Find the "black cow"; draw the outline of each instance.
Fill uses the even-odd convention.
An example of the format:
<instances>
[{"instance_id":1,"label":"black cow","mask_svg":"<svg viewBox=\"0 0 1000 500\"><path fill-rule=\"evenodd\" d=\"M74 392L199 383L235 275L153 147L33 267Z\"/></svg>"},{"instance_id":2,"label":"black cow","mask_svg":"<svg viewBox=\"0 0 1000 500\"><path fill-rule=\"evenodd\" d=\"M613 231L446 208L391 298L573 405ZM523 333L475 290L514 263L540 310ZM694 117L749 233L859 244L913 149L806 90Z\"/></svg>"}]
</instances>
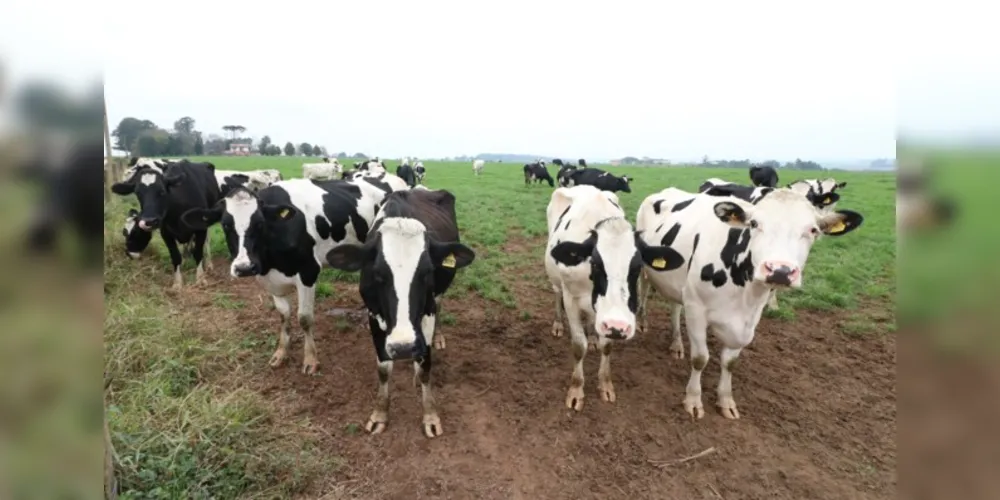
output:
<instances>
[{"instance_id":1,"label":"black cow","mask_svg":"<svg viewBox=\"0 0 1000 500\"><path fill-rule=\"evenodd\" d=\"M418 164L414 167L414 171L416 178L417 183L422 183L424 178L426 174L426 170L421 161L416 163Z\"/></svg>"},{"instance_id":2,"label":"black cow","mask_svg":"<svg viewBox=\"0 0 1000 500\"><path fill-rule=\"evenodd\" d=\"M778 182L778 175L775 169L769 166L751 166L749 169L750 178L754 186L761 187L768 187L773 188L777 186Z\"/></svg>"},{"instance_id":3,"label":"black cow","mask_svg":"<svg viewBox=\"0 0 1000 500\"><path fill-rule=\"evenodd\" d=\"M337 245L363 242L367 236L378 205L387 193L369 182L359 181L290 179L278 182L256 193L244 188L236 188L215 207L190 210L182 216L186 225L202 230L221 221L232 260L230 274L236 278L255 277L271 296L282 319L278 348L269 362L272 367L280 367L287 358L287 351L290 339L288 333L291 315L290 295L298 294L298 320L305 334L303 372L310 375L320 369L313 336L315 288L326 253ZM323 200L319 206L312 200Z\"/></svg>"},{"instance_id":4,"label":"black cow","mask_svg":"<svg viewBox=\"0 0 1000 500\"><path fill-rule=\"evenodd\" d=\"M537 163L525 164L523 168L525 179L525 186L529 185L533 181L538 182L547 181L550 187L554 187L555 183L542 162L535 162Z\"/></svg>"},{"instance_id":5,"label":"black cow","mask_svg":"<svg viewBox=\"0 0 1000 500\"><path fill-rule=\"evenodd\" d=\"M555 158L557 159L553 159L551 163L560 167L561 170L564 165L564 163L561 159Z\"/></svg>"},{"instance_id":6,"label":"black cow","mask_svg":"<svg viewBox=\"0 0 1000 500\"><path fill-rule=\"evenodd\" d=\"M396 168L396 176L404 180L408 186L412 188L416 185L416 179L415 173L412 167L407 164L402 164Z\"/></svg>"},{"instance_id":7,"label":"black cow","mask_svg":"<svg viewBox=\"0 0 1000 500\"><path fill-rule=\"evenodd\" d=\"M181 222L181 216L191 209L206 209L216 204L220 199L220 191L214 175L214 165L210 163L198 163L182 160L171 165L168 173L164 174L157 169L148 166L140 167L130 179L113 185L111 190L122 197L134 193L141 204L136 227L149 233L158 229L169 252L174 270L174 290L182 289L181 263L183 257L176 243L186 244L193 241L192 255L197 265L196 283L204 283L203 251L206 238L206 229L192 229Z\"/></svg>"},{"instance_id":8,"label":"black cow","mask_svg":"<svg viewBox=\"0 0 1000 500\"><path fill-rule=\"evenodd\" d=\"M559 170L556 177L559 185L562 187L569 187L570 174L578 169L578 167L574 165L562 165Z\"/></svg>"},{"instance_id":9,"label":"black cow","mask_svg":"<svg viewBox=\"0 0 1000 500\"><path fill-rule=\"evenodd\" d=\"M578 166L582 168L587 168L587 164L585 160L586 159L581 158L579 159L578 160Z\"/></svg>"},{"instance_id":10,"label":"black cow","mask_svg":"<svg viewBox=\"0 0 1000 500\"><path fill-rule=\"evenodd\" d=\"M440 310L436 300L447 291L457 271L473 262L475 255L473 251L460 243L455 206L455 197L448 190L396 191L387 196L364 245L342 245L328 252L325 259L332 267L347 271L361 271L359 288L360 294L369 312L369 324L378 360L379 391L376 406L364 428L374 434L383 431L388 421L389 400L388 385L394 360L413 359L416 379L421 383L423 402L423 432L430 438L441 435L442 430L430 384L432 347L442 345L435 336L436 316Z\"/></svg>"},{"instance_id":11,"label":"black cow","mask_svg":"<svg viewBox=\"0 0 1000 500\"><path fill-rule=\"evenodd\" d=\"M631 180L628 176L624 176L618 177L614 175L597 168L580 168L567 174L567 186L586 185L591 185L601 190L605 191L614 192L619 191L627 193L631 192L630 184Z\"/></svg>"}]
</instances>

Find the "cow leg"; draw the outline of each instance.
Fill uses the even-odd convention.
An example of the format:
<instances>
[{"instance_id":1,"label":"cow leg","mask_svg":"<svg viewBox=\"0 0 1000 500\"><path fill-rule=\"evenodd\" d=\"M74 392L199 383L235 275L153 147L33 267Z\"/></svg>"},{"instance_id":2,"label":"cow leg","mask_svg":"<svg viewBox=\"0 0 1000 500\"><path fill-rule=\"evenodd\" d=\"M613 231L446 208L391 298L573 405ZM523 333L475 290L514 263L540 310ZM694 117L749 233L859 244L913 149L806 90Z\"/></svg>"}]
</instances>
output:
<instances>
[{"instance_id":1,"label":"cow leg","mask_svg":"<svg viewBox=\"0 0 1000 500\"><path fill-rule=\"evenodd\" d=\"M729 419L740 419L736 403L732 395L732 374L737 364L738 358L742 350L752 341L754 334L754 328L748 328L749 332L725 340L720 356L721 373L717 389L717 404L720 408L723 415Z\"/></svg>"},{"instance_id":2,"label":"cow leg","mask_svg":"<svg viewBox=\"0 0 1000 500\"><path fill-rule=\"evenodd\" d=\"M289 329L291 317L291 306L287 296L271 295L276 309L281 316L281 324L277 349L270 359L269 364L272 368L278 368L284 363L288 355L287 351L290 341Z\"/></svg>"},{"instance_id":3,"label":"cow leg","mask_svg":"<svg viewBox=\"0 0 1000 500\"><path fill-rule=\"evenodd\" d=\"M686 389L684 404L685 409L693 418L700 419L705 415L702 402L702 394L701 376L709 358L709 353L707 345L707 332L708 324L706 311L701 305L693 307L689 304L685 304L687 329L690 346L692 371Z\"/></svg>"},{"instance_id":4,"label":"cow leg","mask_svg":"<svg viewBox=\"0 0 1000 500\"><path fill-rule=\"evenodd\" d=\"M389 383L393 367L393 362L391 361L379 361L377 369L379 384L375 408L371 414L365 426L366 431L372 434L378 434L385 430L388 422L389 400Z\"/></svg>"},{"instance_id":5,"label":"cow leg","mask_svg":"<svg viewBox=\"0 0 1000 500\"><path fill-rule=\"evenodd\" d=\"M671 319L673 339L670 346L670 351L674 358L679 359L684 359L684 349L682 341L681 322L683 307L680 303L671 303Z\"/></svg>"},{"instance_id":6,"label":"cow leg","mask_svg":"<svg viewBox=\"0 0 1000 500\"><path fill-rule=\"evenodd\" d=\"M161 236L170 255L171 261L174 271L174 282L171 288L175 291L179 291L182 289L183 281L181 270L182 256L176 240L172 234L162 229L160 230Z\"/></svg>"},{"instance_id":7,"label":"cow leg","mask_svg":"<svg viewBox=\"0 0 1000 500\"><path fill-rule=\"evenodd\" d=\"M210 227L205 231L204 254L205 270L211 270L215 268L211 259L211 247L210 236L212 232Z\"/></svg>"},{"instance_id":8,"label":"cow leg","mask_svg":"<svg viewBox=\"0 0 1000 500\"><path fill-rule=\"evenodd\" d=\"M435 331L435 320L437 312L440 311L441 306L440 303L441 298L439 297L435 299L434 308L430 314L423 317L422 324L422 328L428 347L433 343L434 348L442 350L445 349L446 345L445 339L442 333ZM429 323L427 322L427 318L430 318ZM428 331L428 323L429 325L429 334Z\"/></svg>"},{"instance_id":9,"label":"cow leg","mask_svg":"<svg viewBox=\"0 0 1000 500\"><path fill-rule=\"evenodd\" d=\"M432 350L429 346L426 355L421 359L414 361L415 380L420 380L423 410L423 431L425 436L429 438L440 436L442 432L441 422L437 412L435 400L430 382L430 376L432 364L431 358ZM435 315L423 316L422 323L422 329L427 340L433 339L435 324Z\"/></svg>"},{"instance_id":10,"label":"cow leg","mask_svg":"<svg viewBox=\"0 0 1000 500\"><path fill-rule=\"evenodd\" d=\"M205 263L204 250L206 246L205 241L207 237L207 231L199 231L194 233L194 244L192 250L192 255L196 263L196 285L206 285L207 283L204 274L204 267Z\"/></svg>"},{"instance_id":11,"label":"cow leg","mask_svg":"<svg viewBox=\"0 0 1000 500\"><path fill-rule=\"evenodd\" d=\"M584 378L583 363L587 350L587 337L581 320L579 308L570 300L571 306L566 309L566 315L569 326L573 354L575 362L570 384L565 401L566 406L577 411L582 410L584 399Z\"/></svg>"},{"instance_id":12,"label":"cow leg","mask_svg":"<svg viewBox=\"0 0 1000 500\"><path fill-rule=\"evenodd\" d=\"M298 276L297 290L298 294L298 320L304 334L304 344L303 373L309 375L317 373L319 369L319 363L313 335L313 329L315 321L314 314L315 292L315 277L304 279L301 272ZM308 285L306 279L309 279Z\"/></svg>"},{"instance_id":13,"label":"cow leg","mask_svg":"<svg viewBox=\"0 0 1000 500\"><path fill-rule=\"evenodd\" d=\"M776 289L772 289L769 294L767 305L768 310L777 310L778 308L777 298L776 296L777 294Z\"/></svg>"},{"instance_id":14,"label":"cow leg","mask_svg":"<svg viewBox=\"0 0 1000 500\"><path fill-rule=\"evenodd\" d=\"M597 341L601 352L601 356L598 374L598 390L603 400L609 402L615 402L616 396L611 378L610 365L612 346L611 340L605 337L599 337Z\"/></svg>"},{"instance_id":15,"label":"cow leg","mask_svg":"<svg viewBox=\"0 0 1000 500\"><path fill-rule=\"evenodd\" d=\"M648 332L648 319L647 304L651 286L651 284L646 274L646 270L641 270L639 277L639 284L638 288L639 292L639 301L637 317L640 332L644 333Z\"/></svg>"},{"instance_id":16,"label":"cow leg","mask_svg":"<svg viewBox=\"0 0 1000 500\"><path fill-rule=\"evenodd\" d=\"M556 293L556 303L555 310L556 316L552 326L552 335L556 337L562 337L564 330L563 320L564 312L564 304L561 290Z\"/></svg>"}]
</instances>

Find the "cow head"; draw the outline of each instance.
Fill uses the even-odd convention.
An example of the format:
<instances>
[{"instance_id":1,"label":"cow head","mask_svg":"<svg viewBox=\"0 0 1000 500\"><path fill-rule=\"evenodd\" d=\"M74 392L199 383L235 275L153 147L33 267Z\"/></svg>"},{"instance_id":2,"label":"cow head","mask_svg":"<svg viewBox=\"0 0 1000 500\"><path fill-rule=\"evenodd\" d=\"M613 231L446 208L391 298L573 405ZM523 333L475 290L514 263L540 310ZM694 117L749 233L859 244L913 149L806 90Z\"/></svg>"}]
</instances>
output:
<instances>
[{"instance_id":1,"label":"cow head","mask_svg":"<svg viewBox=\"0 0 1000 500\"><path fill-rule=\"evenodd\" d=\"M214 207L206 209L200 208L189 210L182 215L182 222L193 230L203 230L216 223L221 222L232 261L230 272L233 277L246 277L259 275L263 272L261 256L268 251L287 251L295 248L301 232L305 230L304 221L295 207L284 204L265 204L253 193L246 188L240 187L233 190Z\"/></svg>"},{"instance_id":2,"label":"cow head","mask_svg":"<svg viewBox=\"0 0 1000 500\"><path fill-rule=\"evenodd\" d=\"M136 259L140 258L141 254L148 246L152 238L152 232L140 229L138 226L139 216L139 212L134 209L130 209L126 217L122 233L125 239L125 246L126 254L131 259Z\"/></svg>"},{"instance_id":3,"label":"cow head","mask_svg":"<svg viewBox=\"0 0 1000 500\"><path fill-rule=\"evenodd\" d=\"M864 218L856 212L844 210L828 213L818 212L811 203L799 194L787 189L780 189L774 191L754 205L738 200L722 201L714 205L715 215L723 222L741 231L731 231L722 253L727 266L742 268L746 281L752 280L773 286L800 287L802 283L802 273L812 246L821 234L840 236L851 232L862 224Z\"/></svg>"},{"instance_id":4,"label":"cow head","mask_svg":"<svg viewBox=\"0 0 1000 500\"><path fill-rule=\"evenodd\" d=\"M818 209L826 213L831 213L833 212L840 197L835 191L846 186L847 182L837 182L833 177L821 180L813 179L801 180L791 183L787 187L796 192L804 196Z\"/></svg>"},{"instance_id":5,"label":"cow head","mask_svg":"<svg viewBox=\"0 0 1000 500\"><path fill-rule=\"evenodd\" d=\"M346 271L361 271L359 289L370 315L370 326L376 340L376 347L380 361L399 359L421 359L427 353L428 344L424 336L425 322L436 314L435 296L443 292L453 279L455 271L472 263L476 255L471 249L457 242L440 242L429 236L423 223L415 219L403 217L386 217L370 236L364 245L341 244L327 253L326 259L331 267Z\"/></svg>"},{"instance_id":6,"label":"cow head","mask_svg":"<svg viewBox=\"0 0 1000 500\"><path fill-rule=\"evenodd\" d=\"M551 249L550 255L556 262L569 267L580 265L589 259L590 276L593 286L591 301L594 310L595 332L610 339L631 339L635 334L635 314L638 302L637 284L643 263L663 272L679 268L685 261L684 257L668 246L651 246L643 241L624 217L613 217L599 222L586 240L582 242L561 241Z\"/></svg>"},{"instance_id":7,"label":"cow head","mask_svg":"<svg viewBox=\"0 0 1000 500\"><path fill-rule=\"evenodd\" d=\"M631 179L626 175L621 176L623 177L618 178L618 182L615 190L627 193L631 193L630 183L632 179Z\"/></svg>"},{"instance_id":8,"label":"cow head","mask_svg":"<svg viewBox=\"0 0 1000 500\"><path fill-rule=\"evenodd\" d=\"M185 175L184 171L165 174L158 170L148 167L143 167L138 169L132 177L126 181L113 184L111 189L113 193L122 196L135 194L140 204L140 209L137 226L144 231L152 231L160 226L168 210L168 196L170 191L184 180Z\"/></svg>"}]
</instances>

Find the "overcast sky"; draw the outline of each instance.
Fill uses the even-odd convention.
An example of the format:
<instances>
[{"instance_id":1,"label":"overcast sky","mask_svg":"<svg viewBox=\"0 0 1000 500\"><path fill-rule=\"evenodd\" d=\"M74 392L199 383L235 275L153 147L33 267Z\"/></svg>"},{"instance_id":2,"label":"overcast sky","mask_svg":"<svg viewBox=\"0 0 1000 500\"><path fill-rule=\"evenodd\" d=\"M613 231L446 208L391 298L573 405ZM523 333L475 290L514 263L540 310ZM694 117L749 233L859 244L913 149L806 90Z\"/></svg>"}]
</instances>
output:
<instances>
[{"instance_id":1,"label":"overcast sky","mask_svg":"<svg viewBox=\"0 0 1000 500\"><path fill-rule=\"evenodd\" d=\"M152 8L120 0L110 0L104 13L80 4L59 2L60 15L51 18L52 2L14 0L0 20L0 43L13 82L41 72L78 83L103 71L111 127L126 116L145 117L166 128L184 114L194 117L200 130L217 133L224 124L241 124L256 138L269 134L276 142L316 142L332 151L363 152L374 155L428 157L497 152L596 158L630 155L673 158L834 159L894 156L896 130L935 137L1000 131L1000 76L989 17L970 1L895 3L850 0L832 3L792 1L606 2L504 0L500 2L439 1L271 2L175 1ZM896 16L902 11L911 17L905 24ZM99 30L107 14L111 25Z\"/></svg>"}]
</instances>

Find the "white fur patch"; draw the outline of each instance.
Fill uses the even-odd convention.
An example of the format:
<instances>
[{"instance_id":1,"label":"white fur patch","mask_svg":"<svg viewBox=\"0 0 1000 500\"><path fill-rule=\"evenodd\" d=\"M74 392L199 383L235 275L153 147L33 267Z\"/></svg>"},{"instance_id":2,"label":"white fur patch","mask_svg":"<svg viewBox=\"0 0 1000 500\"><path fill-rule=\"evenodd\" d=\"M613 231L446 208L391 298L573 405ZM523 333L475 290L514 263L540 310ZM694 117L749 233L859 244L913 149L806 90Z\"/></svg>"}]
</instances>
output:
<instances>
[{"instance_id":1,"label":"white fur patch","mask_svg":"<svg viewBox=\"0 0 1000 500\"><path fill-rule=\"evenodd\" d=\"M156 174L150 173L146 173L141 176L140 181L143 185L147 185L148 186L154 184L157 178Z\"/></svg>"},{"instance_id":2,"label":"white fur patch","mask_svg":"<svg viewBox=\"0 0 1000 500\"><path fill-rule=\"evenodd\" d=\"M420 222L409 218L390 217L385 219L379 229L382 239L382 250L385 261L391 270L397 301L396 324L386 339L387 344L413 344L416 340L416 332L409 319L410 311L409 291L425 244L426 227Z\"/></svg>"},{"instance_id":3,"label":"white fur patch","mask_svg":"<svg viewBox=\"0 0 1000 500\"><path fill-rule=\"evenodd\" d=\"M231 265L231 273L236 276L235 269L239 267L244 267L250 264L249 257L244 244L247 232L250 226L251 217L258 209L258 202L254 197L245 192L238 192L232 197L226 198L225 207L226 212L232 216L233 220L234 230L238 238L238 253Z\"/></svg>"}]
</instances>

